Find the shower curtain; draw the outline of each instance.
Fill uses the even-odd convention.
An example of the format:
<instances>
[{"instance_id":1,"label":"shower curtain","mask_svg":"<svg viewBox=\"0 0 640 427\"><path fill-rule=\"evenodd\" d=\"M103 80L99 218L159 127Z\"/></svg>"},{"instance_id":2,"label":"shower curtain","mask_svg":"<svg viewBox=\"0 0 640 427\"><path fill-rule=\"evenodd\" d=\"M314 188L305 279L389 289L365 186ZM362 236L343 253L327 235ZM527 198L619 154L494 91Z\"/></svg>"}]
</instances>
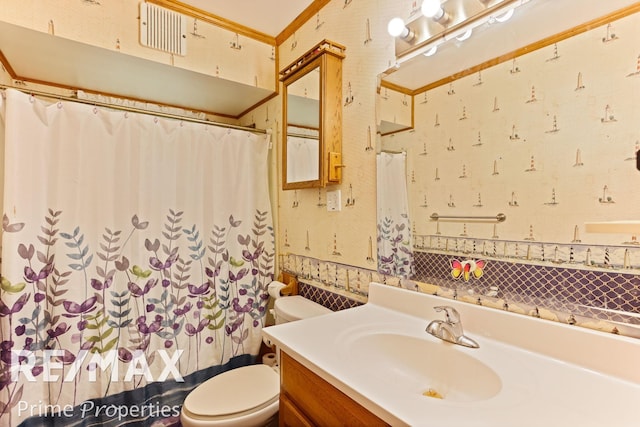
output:
<instances>
[{"instance_id":1,"label":"shower curtain","mask_svg":"<svg viewBox=\"0 0 640 427\"><path fill-rule=\"evenodd\" d=\"M2 97L0 136L4 134L4 180L2 252L2 277L0 285L0 425L16 425L30 417L46 416L47 423L25 421L24 425L118 425L131 419L149 426L155 420L178 416L183 394L208 375L253 362L259 350L268 297L266 289L274 274L274 244L267 175L268 136L249 132L100 108L73 102L46 103L16 90L6 90ZM174 405L163 404L158 395L174 393Z\"/></svg>"},{"instance_id":2,"label":"shower curtain","mask_svg":"<svg viewBox=\"0 0 640 427\"><path fill-rule=\"evenodd\" d=\"M406 184L406 153L392 153L382 152L377 155L377 249L378 271L383 274L404 278L411 278L413 274L413 258L407 189Z\"/></svg>"}]
</instances>

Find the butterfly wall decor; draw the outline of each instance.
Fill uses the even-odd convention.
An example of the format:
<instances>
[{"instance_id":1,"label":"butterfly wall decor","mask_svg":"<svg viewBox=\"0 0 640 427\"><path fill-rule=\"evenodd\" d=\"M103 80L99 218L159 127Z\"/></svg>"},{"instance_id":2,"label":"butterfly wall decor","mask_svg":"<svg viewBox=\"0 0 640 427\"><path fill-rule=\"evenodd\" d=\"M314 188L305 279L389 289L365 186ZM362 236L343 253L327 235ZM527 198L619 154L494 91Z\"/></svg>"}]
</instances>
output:
<instances>
[{"instance_id":1,"label":"butterfly wall decor","mask_svg":"<svg viewBox=\"0 0 640 427\"><path fill-rule=\"evenodd\" d=\"M468 282L472 274L476 278L480 278L483 274L483 270L487 263L483 260L467 260L461 261L454 258L451 262L451 268L452 266L451 274L453 278L457 279L461 277Z\"/></svg>"}]
</instances>

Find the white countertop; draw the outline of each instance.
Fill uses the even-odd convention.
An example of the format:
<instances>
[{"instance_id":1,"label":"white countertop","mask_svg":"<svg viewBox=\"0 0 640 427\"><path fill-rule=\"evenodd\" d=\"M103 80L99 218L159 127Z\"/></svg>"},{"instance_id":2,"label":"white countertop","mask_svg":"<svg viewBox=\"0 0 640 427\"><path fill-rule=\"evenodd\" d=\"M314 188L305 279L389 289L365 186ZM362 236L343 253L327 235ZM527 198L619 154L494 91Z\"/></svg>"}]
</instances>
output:
<instances>
[{"instance_id":1,"label":"white countertop","mask_svg":"<svg viewBox=\"0 0 640 427\"><path fill-rule=\"evenodd\" d=\"M590 330L501 311L372 283L370 287L369 302L363 306L299 321L265 328L262 333L273 343L318 375L391 425L452 427L473 426L509 427L578 426L584 427L609 425L619 427L640 426L640 340ZM499 391L486 398L464 401L457 399L436 399L423 396L422 392L428 385L418 384L408 377L404 366L380 366L381 355L368 355L352 351L359 338L374 334L385 334L431 341L428 345L446 346L446 351L461 352L455 356L472 358L488 367L499 377ZM444 342L424 332L429 321L442 318L442 313L436 313L432 308L438 305L454 306L460 313L465 333L480 344L480 348L472 349ZM410 355L411 362L418 365L434 363L427 352ZM467 381L480 381L478 375L472 375ZM401 355L402 363L409 359Z\"/></svg>"}]
</instances>

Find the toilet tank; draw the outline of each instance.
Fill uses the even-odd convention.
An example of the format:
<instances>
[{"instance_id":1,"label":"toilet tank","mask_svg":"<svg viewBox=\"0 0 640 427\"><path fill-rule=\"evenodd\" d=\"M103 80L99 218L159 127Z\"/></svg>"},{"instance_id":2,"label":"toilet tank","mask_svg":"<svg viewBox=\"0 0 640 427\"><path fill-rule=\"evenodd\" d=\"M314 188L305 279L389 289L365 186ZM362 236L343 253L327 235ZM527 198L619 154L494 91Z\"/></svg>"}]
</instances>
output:
<instances>
[{"instance_id":1,"label":"toilet tank","mask_svg":"<svg viewBox=\"0 0 640 427\"><path fill-rule=\"evenodd\" d=\"M299 295L275 298L274 307L275 324L279 324L317 316L324 314L331 313L331 310L323 306L305 298Z\"/></svg>"}]
</instances>

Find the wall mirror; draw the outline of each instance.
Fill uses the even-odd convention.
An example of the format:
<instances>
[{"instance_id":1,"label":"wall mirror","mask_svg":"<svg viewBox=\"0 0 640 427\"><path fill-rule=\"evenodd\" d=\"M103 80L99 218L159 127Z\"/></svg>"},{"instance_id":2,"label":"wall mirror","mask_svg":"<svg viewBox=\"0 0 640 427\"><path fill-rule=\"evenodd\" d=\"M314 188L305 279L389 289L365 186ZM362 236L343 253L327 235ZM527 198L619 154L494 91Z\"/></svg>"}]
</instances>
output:
<instances>
[{"instance_id":1,"label":"wall mirror","mask_svg":"<svg viewBox=\"0 0 640 427\"><path fill-rule=\"evenodd\" d=\"M285 85L287 113L286 118L287 123L286 134L286 170L285 183L295 185L303 185L308 182L312 187L319 184L321 176L320 151L320 64L313 66L305 75L301 73L299 78Z\"/></svg>"},{"instance_id":2,"label":"wall mirror","mask_svg":"<svg viewBox=\"0 0 640 427\"><path fill-rule=\"evenodd\" d=\"M640 8L637 2L618 0L610 3L569 1L551 2L532 0L517 7L510 21L474 28L471 38L463 42L452 39L439 45L434 56L420 55L381 75L381 94L387 87L402 87L414 97L414 130L378 138L378 152L406 153L405 184L408 190L408 210L415 253L455 254L463 258L486 259L495 266L506 260L516 265L536 264L551 268L593 271L606 274L613 271L638 275L640 264L636 235L587 233L586 222L636 219L638 210L628 186L640 177L635 165L638 137L632 125L640 120L640 111L628 99L627 93L638 89L637 47L632 46L640 35ZM636 311L623 292L607 300L596 296L570 295L582 306L604 310ZM491 218L504 212L507 221L432 221L431 215ZM548 286L544 304L562 306L566 301L554 294L556 287ZM617 305L613 298L626 302Z\"/></svg>"},{"instance_id":3,"label":"wall mirror","mask_svg":"<svg viewBox=\"0 0 640 427\"><path fill-rule=\"evenodd\" d=\"M386 136L395 133L413 129L414 125L414 98L411 93L407 89L400 87L396 87L383 80L377 94L378 98L377 107L378 105L378 117L379 119L377 132L382 136Z\"/></svg>"},{"instance_id":4,"label":"wall mirror","mask_svg":"<svg viewBox=\"0 0 640 427\"><path fill-rule=\"evenodd\" d=\"M378 117L402 117L412 104L404 101L408 96L413 101L413 118L401 132L388 134L388 125L381 121L378 128L377 151L406 152L412 227L417 235L433 235L437 232L491 238L495 235L514 241L531 239L561 242L584 239L597 244L622 243L621 237L586 234L585 222L625 219L636 208L628 206L624 209L613 193L614 180L622 187L638 177L632 161L608 167L623 173L619 175L586 167L585 156L601 157L604 141L628 140L621 158L635 158L637 138L624 137L631 129L620 120L612 121L613 103L628 114L638 114L623 97L635 75L637 55L619 33L624 29L632 41L637 35L630 30L640 14L638 4L627 0L607 2L589 1L588 6L576 0L557 2L531 0L517 7L508 21L487 23L475 28L471 37L463 42L453 38L440 44L433 56L418 55L409 59L399 58L399 66L390 68L380 76L379 105L395 102L392 112L379 111ZM496 234L491 225L467 224L438 224L429 218L434 211L440 214L492 216L505 212L510 220L498 225ZM588 60L594 52L607 57L607 65ZM578 198L596 203L578 210ZM579 170L587 175L579 179L569 174ZM501 181L512 168L514 172L509 181ZM566 164L557 162L562 156L571 159ZM552 218L551 222L539 222L540 218ZM586 181L594 183L588 188L582 184ZM613 147L607 146L609 157ZM584 81L589 74L591 83Z\"/></svg>"},{"instance_id":5,"label":"wall mirror","mask_svg":"<svg viewBox=\"0 0 640 427\"><path fill-rule=\"evenodd\" d=\"M344 57L344 47L328 40L323 40L280 72L283 87L283 140L282 177L284 190L322 187L341 182L342 165L341 159L342 113L341 109L342 89L342 77L341 62Z\"/></svg>"}]
</instances>

